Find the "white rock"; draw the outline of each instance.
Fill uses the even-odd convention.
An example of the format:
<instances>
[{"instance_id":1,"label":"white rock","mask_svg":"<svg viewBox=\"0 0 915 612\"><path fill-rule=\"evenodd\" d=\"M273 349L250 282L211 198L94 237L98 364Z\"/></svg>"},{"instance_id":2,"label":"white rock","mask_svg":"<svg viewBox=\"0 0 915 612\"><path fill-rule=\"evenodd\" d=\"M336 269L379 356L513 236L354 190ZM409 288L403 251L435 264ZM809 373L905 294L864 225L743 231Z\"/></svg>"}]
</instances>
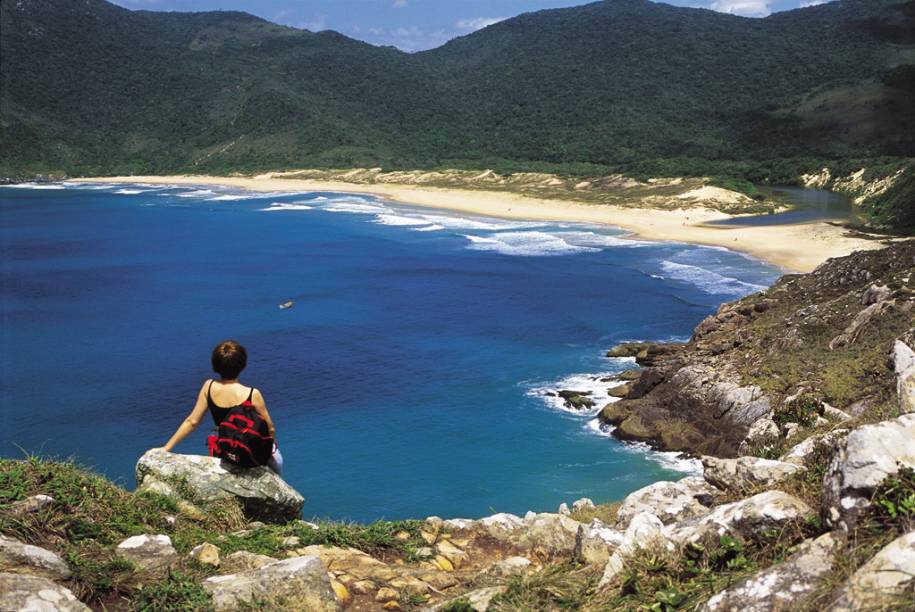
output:
<instances>
[{"instance_id":1,"label":"white rock","mask_svg":"<svg viewBox=\"0 0 915 612\"><path fill-rule=\"evenodd\" d=\"M595 565L606 564L611 554L622 544L624 537L624 532L611 528L598 519L593 519L589 525L581 525L576 536L576 542L573 554L576 559L588 565Z\"/></svg>"},{"instance_id":2,"label":"white rock","mask_svg":"<svg viewBox=\"0 0 915 612\"><path fill-rule=\"evenodd\" d=\"M626 558L639 549L649 549L657 547L673 548L668 540L663 524L659 518L647 512L643 512L632 518L623 536L623 540L609 558L605 566L603 574L598 586L603 587L613 580L625 568Z\"/></svg>"},{"instance_id":3,"label":"white rock","mask_svg":"<svg viewBox=\"0 0 915 612\"><path fill-rule=\"evenodd\" d=\"M680 522L670 526L666 532L672 541L682 545L691 542L695 542L708 538L719 538L724 535L746 536L769 530L779 530L785 523L795 520L806 520L815 517L814 511L802 501L786 493L776 490L761 493L746 499L716 507L711 513L701 517Z\"/></svg>"},{"instance_id":4,"label":"white rock","mask_svg":"<svg viewBox=\"0 0 915 612\"><path fill-rule=\"evenodd\" d=\"M526 521L515 515L507 513L499 513L494 515L483 518L477 521L478 527L484 532L494 539L501 542L505 542L509 540L520 530L524 529ZM446 521L447 525L451 521Z\"/></svg>"},{"instance_id":5,"label":"white rock","mask_svg":"<svg viewBox=\"0 0 915 612\"><path fill-rule=\"evenodd\" d=\"M0 535L0 572L31 574L53 580L66 580L72 576L72 572L65 562L54 552L10 538Z\"/></svg>"},{"instance_id":6,"label":"white rock","mask_svg":"<svg viewBox=\"0 0 915 612\"><path fill-rule=\"evenodd\" d=\"M133 564L136 571L144 573L163 574L178 560L178 554L172 545L170 538L166 535L139 535L128 538L120 543L115 550L117 555Z\"/></svg>"},{"instance_id":7,"label":"white rock","mask_svg":"<svg viewBox=\"0 0 915 612\"><path fill-rule=\"evenodd\" d=\"M502 578L528 572L532 566L532 562L527 558L518 556L514 556L494 563L480 573L483 575L498 578Z\"/></svg>"},{"instance_id":8,"label":"white rock","mask_svg":"<svg viewBox=\"0 0 915 612\"><path fill-rule=\"evenodd\" d=\"M779 459L781 461L794 464L800 466L805 466L809 457L811 457L819 445L828 445L832 447L831 453L837 444L850 431L847 429L839 429L831 432L812 436L806 439L792 448Z\"/></svg>"},{"instance_id":9,"label":"white rock","mask_svg":"<svg viewBox=\"0 0 915 612\"><path fill-rule=\"evenodd\" d=\"M54 498L43 494L38 494L10 504L9 508L14 515L19 515L36 512L54 503Z\"/></svg>"},{"instance_id":10,"label":"white rock","mask_svg":"<svg viewBox=\"0 0 915 612\"><path fill-rule=\"evenodd\" d=\"M780 439L781 433L777 425L770 417L766 416L755 421L751 425L747 434L741 443L739 449L740 455L746 455L755 449L764 448L768 445L771 445Z\"/></svg>"},{"instance_id":11,"label":"white rock","mask_svg":"<svg viewBox=\"0 0 915 612\"><path fill-rule=\"evenodd\" d=\"M424 609L424 612L441 612L448 609L456 603L461 602L468 604L471 610L475 612L487 612L493 599L507 590L506 586L496 586L478 589L430 607Z\"/></svg>"},{"instance_id":12,"label":"white rock","mask_svg":"<svg viewBox=\"0 0 915 612\"><path fill-rule=\"evenodd\" d=\"M35 612L90 612L90 608L78 601L71 591L43 577L23 574L9 573L0 573L0 610L8 611Z\"/></svg>"},{"instance_id":13,"label":"white rock","mask_svg":"<svg viewBox=\"0 0 915 612\"><path fill-rule=\"evenodd\" d=\"M626 497L617 513L616 524L617 529L625 529L634 516L644 512L653 514L666 524L708 513L715 496L722 493L700 477L687 477L675 482L663 481L657 482L631 493Z\"/></svg>"},{"instance_id":14,"label":"white rock","mask_svg":"<svg viewBox=\"0 0 915 612\"><path fill-rule=\"evenodd\" d=\"M527 515L520 525L513 530L506 542L511 545L521 550L530 551L549 556L562 555L569 555L573 552L580 523L565 515L545 513Z\"/></svg>"},{"instance_id":15,"label":"white rock","mask_svg":"<svg viewBox=\"0 0 915 612\"><path fill-rule=\"evenodd\" d=\"M572 513L571 512L568 506L565 502L562 502L558 508L557 513L563 515L568 516Z\"/></svg>"},{"instance_id":16,"label":"white rock","mask_svg":"<svg viewBox=\"0 0 915 612\"><path fill-rule=\"evenodd\" d=\"M910 610L914 607L911 592L904 594L905 586L910 585L915 575L915 532L910 532L893 541L857 570L839 590L837 600L830 609L830 612L849 612L863 610Z\"/></svg>"},{"instance_id":17,"label":"white rock","mask_svg":"<svg viewBox=\"0 0 915 612\"><path fill-rule=\"evenodd\" d=\"M823 506L826 521L830 526L848 529L854 526L861 511L870 505L869 499L875 488L888 476L896 474L901 466L915 468L915 414L906 414L896 419L872 425L866 425L852 431L844 440L839 442L824 481Z\"/></svg>"},{"instance_id":18,"label":"white rock","mask_svg":"<svg viewBox=\"0 0 915 612\"><path fill-rule=\"evenodd\" d=\"M900 412L905 413L915 412L915 352L904 342L898 340L894 343L893 352L894 367L897 378L897 390Z\"/></svg>"},{"instance_id":19,"label":"white rock","mask_svg":"<svg viewBox=\"0 0 915 612\"><path fill-rule=\"evenodd\" d=\"M766 486L775 484L785 479L804 468L796 464L754 457L746 456L732 459L723 459L712 457L702 457L705 480L714 486L724 490L740 492L762 485Z\"/></svg>"},{"instance_id":20,"label":"white rock","mask_svg":"<svg viewBox=\"0 0 915 612\"><path fill-rule=\"evenodd\" d=\"M787 560L756 573L710 598L703 608L703 612L729 612L733 610L744 612L775 612L803 608L804 597L815 591L829 575L845 540L844 535L828 533L814 540L808 540L799 545Z\"/></svg>"},{"instance_id":21,"label":"white rock","mask_svg":"<svg viewBox=\"0 0 915 612\"><path fill-rule=\"evenodd\" d=\"M592 510L596 507L593 501L589 498L581 498L573 502L572 507L572 512L578 512L584 510Z\"/></svg>"},{"instance_id":22,"label":"white rock","mask_svg":"<svg viewBox=\"0 0 915 612\"><path fill-rule=\"evenodd\" d=\"M311 612L336 612L339 608L339 603L333 590L326 569L317 556L301 556L274 562L260 568L229 575L216 576L209 578L202 583L203 588L210 593L216 610L223 611L244 609L254 603L277 609L304 610Z\"/></svg>"}]
</instances>

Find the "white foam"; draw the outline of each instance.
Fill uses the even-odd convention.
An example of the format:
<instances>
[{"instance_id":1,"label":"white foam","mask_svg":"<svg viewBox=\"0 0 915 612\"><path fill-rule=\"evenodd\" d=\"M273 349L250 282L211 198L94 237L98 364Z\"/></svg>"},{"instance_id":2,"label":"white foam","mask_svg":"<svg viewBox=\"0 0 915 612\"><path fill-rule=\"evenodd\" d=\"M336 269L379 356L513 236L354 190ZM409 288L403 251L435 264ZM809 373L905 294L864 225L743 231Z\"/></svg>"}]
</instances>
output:
<instances>
[{"instance_id":1,"label":"white foam","mask_svg":"<svg viewBox=\"0 0 915 612\"><path fill-rule=\"evenodd\" d=\"M410 216L386 213L377 215L375 219L376 223L384 225L397 226L428 226L428 222L423 219Z\"/></svg>"},{"instance_id":2,"label":"white foam","mask_svg":"<svg viewBox=\"0 0 915 612\"><path fill-rule=\"evenodd\" d=\"M365 201L360 202L356 201L340 201L334 200L331 204L323 206L322 210L337 212L357 214L376 214L389 211L385 206L376 204L371 204Z\"/></svg>"},{"instance_id":3,"label":"white foam","mask_svg":"<svg viewBox=\"0 0 915 612\"><path fill-rule=\"evenodd\" d=\"M255 199L277 198L298 195L302 192L245 192L243 193L228 193L215 196L211 198L206 198L210 201L231 201Z\"/></svg>"},{"instance_id":4,"label":"white foam","mask_svg":"<svg viewBox=\"0 0 915 612\"><path fill-rule=\"evenodd\" d=\"M51 184L43 183L21 183L8 185L4 186L7 187L22 189L49 190L60 190L65 189L64 185L55 183Z\"/></svg>"},{"instance_id":5,"label":"white foam","mask_svg":"<svg viewBox=\"0 0 915 612\"><path fill-rule=\"evenodd\" d=\"M204 198L215 195L213 191L208 189L201 190L196 190L188 192L176 194L177 197L188 198Z\"/></svg>"},{"instance_id":6,"label":"white foam","mask_svg":"<svg viewBox=\"0 0 915 612\"><path fill-rule=\"evenodd\" d=\"M611 397L608 393L609 389L620 384L621 381L611 380L607 383L606 379L612 379L619 373L615 372L602 372L600 373L579 373L570 375L555 382L530 388L526 394L531 397L536 397L542 400L549 408L577 415L591 416L599 412L605 405L619 400L619 398ZM574 390L588 393L585 397L593 401L594 405L590 409L577 410L566 405L565 400L556 394L561 390Z\"/></svg>"},{"instance_id":7,"label":"white foam","mask_svg":"<svg viewBox=\"0 0 915 612\"><path fill-rule=\"evenodd\" d=\"M133 195L145 193L150 190L136 189L120 189L113 192L117 194L128 195Z\"/></svg>"},{"instance_id":8,"label":"white foam","mask_svg":"<svg viewBox=\"0 0 915 612\"><path fill-rule=\"evenodd\" d=\"M587 231L575 231L573 232L556 232L555 235L570 244L577 246L593 247L597 248L616 247L639 247L651 245L651 243L637 240L624 238L617 236Z\"/></svg>"},{"instance_id":9,"label":"white foam","mask_svg":"<svg viewBox=\"0 0 915 612\"><path fill-rule=\"evenodd\" d=\"M446 229L441 225L434 224L420 227L416 227L410 228L414 231L427 232L436 231L440 231Z\"/></svg>"},{"instance_id":10,"label":"white foam","mask_svg":"<svg viewBox=\"0 0 915 612\"><path fill-rule=\"evenodd\" d=\"M491 251L506 255L519 256L551 256L568 255L587 252L596 252L600 250L592 247L572 245L556 235L539 231L529 231L525 232L504 232L492 234L488 236L470 235L462 235L470 241L469 250Z\"/></svg>"},{"instance_id":11,"label":"white foam","mask_svg":"<svg viewBox=\"0 0 915 612\"><path fill-rule=\"evenodd\" d=\"M757 291L765 290L764 286L745 282L735 278L721 275L711 270L696 266L664 260L660 265L667 278L689 283L709 294L742 296Z\"/></svg>"},{"instance_id":12,"label":"white foam","mask_svg":"<svg viewBox=\"0 0 915 612\"><path fill-rule=\"evenodd\" d=\"M267 212L274 211L291 211L314 210L313 206L297 203L290 203L272 202L269 207L258 209L258 210Z\"/></svg>"}]
</instances>

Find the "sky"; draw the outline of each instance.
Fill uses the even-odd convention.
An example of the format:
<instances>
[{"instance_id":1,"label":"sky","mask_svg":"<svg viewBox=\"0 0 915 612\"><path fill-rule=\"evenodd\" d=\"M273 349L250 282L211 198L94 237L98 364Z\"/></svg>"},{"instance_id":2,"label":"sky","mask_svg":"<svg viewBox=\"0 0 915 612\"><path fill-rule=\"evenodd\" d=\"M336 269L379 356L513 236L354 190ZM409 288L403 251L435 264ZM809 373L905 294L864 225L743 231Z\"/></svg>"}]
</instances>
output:
<instances>
[{"instance_id":1,"label":"sky","mask_svg":"<svg viewBox=\"0 0 915 612\"><path fill-rule=\"evenodd\" d=\"M464 35L501 20L526 12L585 4L588 0L112 0L117 4L132 9L179 11L238 10L253 14L273 22L313 31L332 30L377 45L391 45L410 52L434 48L458 36ZM668 4L705 8L748 17L762 17L775 12L823 3L828 0L667 0Z\"/></svg>"}]
</instances>

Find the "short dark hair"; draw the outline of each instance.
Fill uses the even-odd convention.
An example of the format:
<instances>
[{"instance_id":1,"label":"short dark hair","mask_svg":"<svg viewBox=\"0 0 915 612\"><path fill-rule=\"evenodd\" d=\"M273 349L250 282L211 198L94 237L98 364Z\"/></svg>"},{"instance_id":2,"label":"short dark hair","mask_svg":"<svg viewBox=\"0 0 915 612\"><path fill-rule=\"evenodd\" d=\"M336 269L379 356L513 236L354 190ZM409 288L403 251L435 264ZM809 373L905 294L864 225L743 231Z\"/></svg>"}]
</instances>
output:
<instances>
[{"instance_id":1,"label":"short dark hair","mask_svg":"<svg viewBox=\"0 0 915 612\"><path fill-rule=\"evenodd\" d=\"M227 340L216 346L212 353L211 361L213 369L218 374L224 379L235 379L246 366L247 362L247 354L245 348L237 342L233 340Z\"/></svg>"}]
</instances>

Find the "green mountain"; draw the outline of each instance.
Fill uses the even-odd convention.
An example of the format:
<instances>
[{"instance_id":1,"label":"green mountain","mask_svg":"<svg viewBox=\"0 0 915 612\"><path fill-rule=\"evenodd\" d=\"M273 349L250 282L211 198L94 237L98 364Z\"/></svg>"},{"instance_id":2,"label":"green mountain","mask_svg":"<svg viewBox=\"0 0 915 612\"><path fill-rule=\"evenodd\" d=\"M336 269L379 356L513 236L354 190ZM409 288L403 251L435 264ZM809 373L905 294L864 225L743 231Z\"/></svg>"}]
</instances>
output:
<instances>
[{"instance_id":1,"label":"green mountain","mask_svg":"<svg viewBox=\"0 0 915 612\"><path fill-rule=\"evenodd\" d=\"M915 157L915 2L908 0L845 0L753 19L638 0L608 0L579 7L523 14L417 55L362 43L333 32L314 33L276 25L240 12L172 13L126 10L101 0L3 0L0 13L0 172L8 174L56 170L74 173L217 171L316 166L547 168L567 172L618 169L644 173L697 173L727 162L752 162L783 159L833 160L884 156ZM792 162L782 171L796 174L802 164ZM780 171L769 161L767 173Z\"/></svg>"}]
</instances>

